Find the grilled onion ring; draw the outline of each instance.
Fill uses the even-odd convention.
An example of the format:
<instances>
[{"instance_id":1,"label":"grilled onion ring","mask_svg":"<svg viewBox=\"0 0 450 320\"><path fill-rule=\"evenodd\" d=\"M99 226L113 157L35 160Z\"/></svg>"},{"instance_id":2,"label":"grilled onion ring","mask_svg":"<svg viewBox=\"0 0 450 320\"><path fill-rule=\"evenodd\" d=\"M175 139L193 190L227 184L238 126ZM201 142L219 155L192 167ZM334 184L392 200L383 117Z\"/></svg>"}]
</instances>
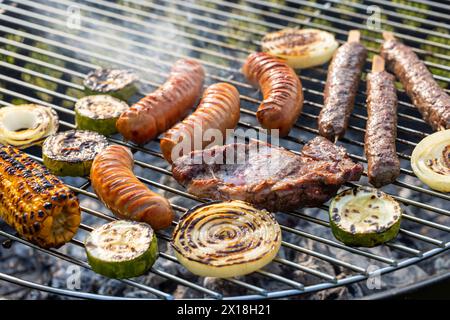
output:
<instances>
[{"instance_id":1,"label":"grilled onion ring","mask_svg":"<svg viewBox=\"0 0 450 320\"><path fill-rule=\"evenodd\" d=\"M293 68L303 69L308 68L326 63L332 56L338 45L333 34L325 31L314 29L301 29L287 28L278 31L266 34L261 41L262 51L281 58L285 60L287 64Z\"/></svg>"},{"instance_id":2,"label":"grilled onion ring","mask_svg":"<svg viewBox=\"0 0 450 320\"><path fill-rule=\"evenodd\" d=\"M171 245L175 250L175 254L180 263L193 273L200 276L219 277L224 278L248 274L261 268L273 260L279 250L281 242L281 230L273 215L264 210L259 210L242 201L229 201L204 204L193 208L183 215L174 231Z\"/></svg>"},{"instance_id":3,"label":"grilled onion ring","mask_svg":"<svg viewBox=\"0 0 450 320\"><path fill-rule=\"evenodd\" d=\"M35 104L22 104L24 105L7 106L0 109L0 143L17 147L21 149L26 148L32 145L41 143L47 136L55 133L58 129L58 117L55 111L51 108Z\"/></svg>"},{"instance_id":4,"label":"grilled onion ring","mask_svg":"<svg viewBox=\"0 0 450 320\"><path fill-rule=\"evenodd\" d=\"M433 133L424 139L414 148L411 158L411 166L417 177L431 188L443 192L450 192L450 129Z\"/></svg>"}]
</instances>

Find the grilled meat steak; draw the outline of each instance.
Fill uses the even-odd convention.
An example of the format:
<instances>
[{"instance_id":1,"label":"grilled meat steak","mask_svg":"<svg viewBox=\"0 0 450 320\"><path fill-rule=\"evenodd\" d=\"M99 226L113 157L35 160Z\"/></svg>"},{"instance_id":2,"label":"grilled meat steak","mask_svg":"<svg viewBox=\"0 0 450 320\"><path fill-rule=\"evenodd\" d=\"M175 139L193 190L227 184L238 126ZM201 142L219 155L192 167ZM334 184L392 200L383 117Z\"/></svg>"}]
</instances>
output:
<instances>
[{"instance_id":1,"label":"grilled meat steak","mask_svg":"<svg viewBox=\"0 0 450 320\"><path fill-rule=\"evenodd\" d=\"M187 188L188 192L199 197L221 200L243 200L270 211L291 210L300 207L318 206L333 197L344 182L358 180L363 170L363 166L351 160L343 147L339 147L323 137L316 137L304 146L299 156L285 149L269 145L260 141L253 141L248 144L237 143L214 147L203 151L194 151L189 154L179 158L173 163L172 171L175 179L181 184Z\"/></svg>"}]
</instances>

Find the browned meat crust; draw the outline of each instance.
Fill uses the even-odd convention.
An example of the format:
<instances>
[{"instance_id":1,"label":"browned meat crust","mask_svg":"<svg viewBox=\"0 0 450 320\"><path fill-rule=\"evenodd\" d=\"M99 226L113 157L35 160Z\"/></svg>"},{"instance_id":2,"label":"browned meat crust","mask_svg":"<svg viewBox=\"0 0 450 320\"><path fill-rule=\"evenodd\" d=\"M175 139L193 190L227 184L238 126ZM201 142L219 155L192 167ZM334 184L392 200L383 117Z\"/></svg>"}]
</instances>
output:
<instances>
[{"instance_id":1,"label":"browned meat crust","mask_svg":"<svg viewBox=\"0 0 450 320\"><path fill-rule=\"evenodd\" d=\"M380 72L373 72L368 75L367 82L367 107L368 117L366 126L365 143L365 152L368 163L368 172L369 182L376 187L380 187L393 182L400 175L400 163L396 151L397 121L397 99L394 76L384 71Z\"/></svg>"},{"instance_id":2,"label":"browned meat crust","mask_svg":"<svg viewBox=\"0 0 450 320\"><path fill-rule=\"evenodd\" d=\"M320 113L318 121L319 127L319 133L333 142L335 138L343 136L348 125L349 119L353 109L354 102L360 79L363 66L367 57L367 51L363 45L357 42L347 42L340 47L335 53L328 70L327 80L324 93L324 106Z\"/></svg>"},{"instance_id":3,"label":"browned meat crust","mask_svg":"<svg viewBox=\"0 0 450 320\"><path fill-rule=\"evenodd\" d=\"M261 142L253 141L248 144L232 144L216 147L202 151L195 151L188 155L178 158L173 164L172 170L174 178L187 189L190 193L200 197L221 200L241 200L249 202L260 208L265 208L272 211L289 210L306 206L317 206L325 202L335 195L340 186L347 181L358 180L363 170L362 165L353 162L348 156L344 148L336 146L323 137L317 137L304 146L300 156L285 149L269 145ZM236 159L236 155L241 156L245 155L245 161L234 161L230 164L230 159ZM204 159L211 159L206 164Z\"/></svg>"},{"instance_id":4,"label":"browned meat crust","mask_svg":"<svg viewBox=\"0 0 450 320\"><path fill-rule=\"evenodd\" d=\"M450 128L450 97L437 83L424 64L412 50L412 49L398 41L392 39L384 42L381 49L381 55L387 62L387 68L394 73L401 82L406 92L411 99L413 103L420 111L424 119L435 130Z\"/></svg>"},{"instance_id":5,"label":"browned meat crust","mask_svg":"<svg viewBox=\"0 0 450 320\"><path fill-rule=\"evenodd\" d=\"M282 60L265 53L254 53L249 55L241 71L252 84L259 84L263 95L264 99L258 109L256 116L262 127L268 129L278 129L280 137L287 135L301 113L303 105L303 98L302 85L294 70L290 67Z\"/></svg>"}]
</instances>

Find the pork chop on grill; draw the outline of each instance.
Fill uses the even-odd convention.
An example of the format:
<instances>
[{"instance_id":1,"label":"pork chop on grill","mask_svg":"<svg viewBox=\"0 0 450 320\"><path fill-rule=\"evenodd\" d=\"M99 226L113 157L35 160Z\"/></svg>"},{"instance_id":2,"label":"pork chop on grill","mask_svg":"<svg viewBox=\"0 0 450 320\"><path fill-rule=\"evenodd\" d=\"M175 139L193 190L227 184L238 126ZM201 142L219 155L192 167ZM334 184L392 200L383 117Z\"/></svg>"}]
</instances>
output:
<instances>
[{"instance_id":1,"label":"pork chop on grill","mask_svg":"<svg viewBox=\"0 0 450 320\"><path fill-rule=\"evenodd\" d=\"M252 141L248 144L237 143L214 147L203 151L194 151L189 154L179 158L173 163L172 171L175 179L182 185L186 187L188 192L199 197L217 200L242 200L272 211L291 210L296 208L317 206L325 202L335 195L342 184L348 181L358 181L363 170L363 166L351 160L343 147L337 146L323 137L316 137L304 146L299 156L283 148L278 147L259 141Z\"/></svg>"}]
</instances>

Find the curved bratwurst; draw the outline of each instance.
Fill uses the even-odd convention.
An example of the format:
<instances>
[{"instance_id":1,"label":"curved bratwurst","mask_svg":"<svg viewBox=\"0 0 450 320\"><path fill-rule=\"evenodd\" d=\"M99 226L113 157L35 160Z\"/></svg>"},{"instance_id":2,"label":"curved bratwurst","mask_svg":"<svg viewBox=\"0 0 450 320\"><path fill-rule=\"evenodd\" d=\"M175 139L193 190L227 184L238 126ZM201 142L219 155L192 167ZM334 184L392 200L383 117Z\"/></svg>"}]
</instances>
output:
<instances>
[{"instance_id":1,"label":"curved bratwurst","mask_svg":"<svg viewBox=\"0 0 450 320\"><path fill-rule=\"evenodd\" d=\"M265 53L254 53L249 55L242 69L243 73L251 83L260 85L264 99L258 109L256 116L262 127L269 129L279 129L279 135L283 137L287 135L302 111L303 103L303 98L302 85L294 70L290 67L282 60Z\"/></svg>"},{"instance_id":2,"label":"curved bratwurst","mask_svg":"<svg viewBox=\"0 0 450 320\"><path fill-rule=\"evenodd\" d=\"M199 99L203 85L204 75L204 71L201 65L197 61L186 59L182 59L177 61L172 68L169 79L157 90L143 98L123 113L118 120L116 124L118 131L123 135L125 139L130 140L138 144L143 144L155 138L161 133L167 130L186 115Z\"/></svg>"},{"instance_id":3,"label":"curved bratwurst","mask_svg":"<svg viewBox=\"0 0 450 320\"><path fill-rule=\"evenodd\" d=\"M179 157L194 150L203 149L212 142L216 143L223 144L225 139L226 129L235 129L240 117L240 103L238 90L232 85L225 83L217 83L208 87L205 91L197 109L192 114L165 133L160 143L161 150L165 159L171 163ZM206 135L208 129L220 130L222 141L211 141L215 137L211 137L211 140ZM174 148L178 145L188 150L179 148L178 151ZM196 131L201 135L197 138ZM201 141L194 141L194 139L201 139Z\"/></svg>"},{"instance_id":4,"label":"curved bratwurst","mask_svg":"<svg viewBox=\"0 0 450 320\"><path fill-rule=\"evenodd\" d=\"M151 225L156 230L169 227L173 219L174 214L169 202L162 196L150 190L141 182L137 179L132 170L133 166L133 158L130 150L122 146L116 145L111 145L96 156L91 168L91 180L93 188L95 192L103 203L119 218L145 222Z\"/></svg>"}]
</instances>

